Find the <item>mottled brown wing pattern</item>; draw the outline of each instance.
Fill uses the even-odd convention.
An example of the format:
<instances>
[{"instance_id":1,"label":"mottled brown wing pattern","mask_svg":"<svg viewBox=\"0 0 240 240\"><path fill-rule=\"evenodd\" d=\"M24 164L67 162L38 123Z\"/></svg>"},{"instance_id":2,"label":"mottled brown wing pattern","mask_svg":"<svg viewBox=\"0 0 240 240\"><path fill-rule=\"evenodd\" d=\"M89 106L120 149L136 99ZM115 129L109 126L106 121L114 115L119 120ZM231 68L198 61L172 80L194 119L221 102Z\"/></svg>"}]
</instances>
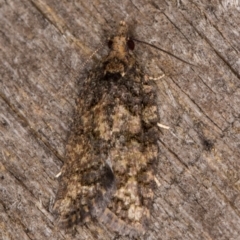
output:
<instances>
[{"instance_id":1,"label":"mottled brown wing pattern","mask_svg":"<svg viewBox=\"0 0 240 240\"><path fill-rule=\"evenodd\" d=\"M61 224L67 227L71 227L78 223L84 223L93 219L97 220L113 231L117 232L122 235L128 235L133 236L145 233L152 205L154 184L154 172L158 151L158 133L157 124L159 119L156 102L156 92L151 82L146 80L134 57L127 48L127 25L121 21L117 35L111 41L111 50L109 54L103 61L102 65L92 72L81 87L74 122L67 146L66 162L61 171L60 186L54 208L59 212Z\"/></svg>"}]
</instances>

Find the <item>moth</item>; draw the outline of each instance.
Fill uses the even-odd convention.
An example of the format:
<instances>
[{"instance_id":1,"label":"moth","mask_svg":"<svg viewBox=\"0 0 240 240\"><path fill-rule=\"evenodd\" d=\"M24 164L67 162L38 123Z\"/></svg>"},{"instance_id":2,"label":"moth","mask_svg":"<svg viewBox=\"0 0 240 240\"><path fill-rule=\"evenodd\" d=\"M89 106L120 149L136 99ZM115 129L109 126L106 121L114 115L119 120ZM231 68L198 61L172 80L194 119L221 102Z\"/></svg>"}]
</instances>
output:
<instances>
[{"instance_id":1,"label":"moth","mask_svg":"<svg viewBox=\"0 0 240 240\"><path fill-rule=\"evenodd\" d=\"M78 224L84 224L90 221L96 221L105 225L108 229L121 235L135 236L144 235L147 230L153 204L155 181L155 172L159 151L158 144L159 132L157 124L159 120L156 87L150 79L146 78L142 69L133 53L134 43L128 36L128 25L122 21L119 25L117 32L108 42L110 50L108 54L95 69L91 71L89 75L80 87L76 110L74 114L73 124L66 148L66 161L62 168L59 180L59 187L54 208L59 213L59 224L65 228L70 228Z\"/></svg>"}]
</instances>

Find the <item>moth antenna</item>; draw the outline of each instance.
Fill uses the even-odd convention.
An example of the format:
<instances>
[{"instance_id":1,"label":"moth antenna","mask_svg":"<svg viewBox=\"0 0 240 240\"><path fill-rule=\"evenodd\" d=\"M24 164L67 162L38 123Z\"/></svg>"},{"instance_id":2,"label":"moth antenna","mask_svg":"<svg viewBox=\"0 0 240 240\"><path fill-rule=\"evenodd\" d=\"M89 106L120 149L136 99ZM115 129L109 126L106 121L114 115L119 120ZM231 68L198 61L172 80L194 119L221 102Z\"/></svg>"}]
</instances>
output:
<instances>
[{"instance_id":1,"label":"moth antenna","mask_svg":"<svg viewBox=\"0 0 240 240\"><path fill-rule=\"evenodd\" d=\"M90 60L91 58L92 60L92 58L99 50L103 48L104 44L101 44L100 47L95 50L87 59L82 65L82 69ZM70 82L66 82L63 86L62 88L64 89L69 83ZM58 175L57 173L57 175L56 178Z\"/></svg>"},{"instance_id":2,"label":"moth antenna","mask_svg":"<svg viewBox=\"0 0 240 240\"><path fill-rule=\"evenodd\" d=\"M187 64L193 66L197 66L193 64L186 61L186 60L179 58L181 57L176 56L170 52L169 52L165 50L150 43L140 40L132 38L133 41L134 39L134 41L142 43L154 48L159 50L179 60L180 61L181 61Z\"/></svg>"},{"instance_id":3,"label":"moth antenna","mask_svg":"<svg viewBox=\"0 0 240 240\"><path fill-rule=\"evenodd\" d=\"M103 48L104 44L103 43L100 45L101 46L97 48L88 58L82 65L83 68L92 58L97 52Z\"/></svg>"}]
</instances>

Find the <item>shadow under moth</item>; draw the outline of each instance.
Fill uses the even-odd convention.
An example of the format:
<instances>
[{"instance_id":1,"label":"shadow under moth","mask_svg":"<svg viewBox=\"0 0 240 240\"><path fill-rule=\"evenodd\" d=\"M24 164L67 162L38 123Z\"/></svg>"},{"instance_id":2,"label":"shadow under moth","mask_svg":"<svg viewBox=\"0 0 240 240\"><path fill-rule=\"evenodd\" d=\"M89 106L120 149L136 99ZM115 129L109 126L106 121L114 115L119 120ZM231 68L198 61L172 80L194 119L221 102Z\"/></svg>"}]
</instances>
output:
<instances>
[{"instance_id":1,"label":"shadow under moth","mask_svg":"<svg viewBox=\"0 0 240 240\"><path fill-rule=\"evenodd\" d=\"M151 212L155 185L154 177L159 151L157 142L159 133L157 124L159 120L158 108L156 101L156 87L152 81L144 76L143 72L132 52L134 45L133 41L128 38L128 29L126 23L121 21L117 33L109 41L110 52L96 68L90 72L89 77L83 82L80 90L72 128L66 149L66 160L61 172L58 191L54 208L59 216L59 224L65 228L71 228L78 224L84 224L90 221L97 221L105 226L111 231L120 235L137 236L143 236L146 232Z\"/></svg>"}]
</instances>

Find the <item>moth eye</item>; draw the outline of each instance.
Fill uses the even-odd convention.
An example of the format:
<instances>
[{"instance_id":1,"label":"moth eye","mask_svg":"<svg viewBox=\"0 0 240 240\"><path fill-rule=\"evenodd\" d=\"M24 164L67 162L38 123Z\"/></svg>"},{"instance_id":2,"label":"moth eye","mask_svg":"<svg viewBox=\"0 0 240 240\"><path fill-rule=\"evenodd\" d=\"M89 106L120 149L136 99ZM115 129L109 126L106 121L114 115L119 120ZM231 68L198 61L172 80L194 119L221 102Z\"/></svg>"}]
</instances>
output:
<instances>
[{"instance_id":1,"label":"moth eye","mask_svg":"<svg viewBox=\"0 0 240 240\"><path fill-rule=\"evenodd\" d=\"M128 39L127 44L127 45L130 50L134 50L135 44L133 40L132 39Z\"/></svg>"},{"instance_id":2,"label":"moth eye","mask_svg":"<svg viewBox=\"0 0 240 240\"><path fill-rule=\"evenodd\" d=\"M108 46L111 50L112 46L113 42L114 41L110 40L108 42Z\"/></svg>"}]
</instances>

